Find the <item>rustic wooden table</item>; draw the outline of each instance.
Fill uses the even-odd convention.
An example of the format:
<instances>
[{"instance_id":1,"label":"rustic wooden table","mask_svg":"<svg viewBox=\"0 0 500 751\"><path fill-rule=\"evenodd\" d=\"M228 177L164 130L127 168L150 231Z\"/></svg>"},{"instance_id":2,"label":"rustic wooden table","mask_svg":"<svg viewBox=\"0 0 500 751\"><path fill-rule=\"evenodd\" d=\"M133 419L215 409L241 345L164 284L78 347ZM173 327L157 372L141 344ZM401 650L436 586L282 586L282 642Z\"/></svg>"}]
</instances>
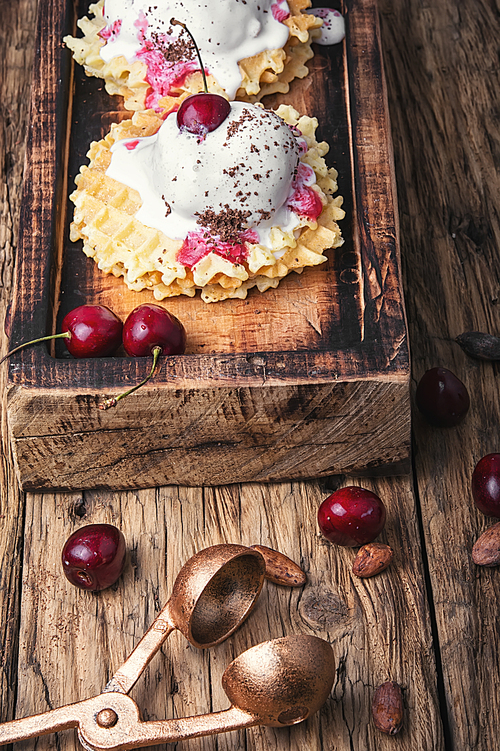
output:
<instances>
[{"instance_id":1,"label":"rustic wooden table","mask_svg":"<svg viewBox=\"0 0 500 751\"><path fill-rule=\"evenodd\" d=\"M411 0L380 0L379 4L398 188L403 271L412 358L413 385L430 366L442 365L456 372L469 388L472 406L464 424L449 430L431 429L414 410L412 476L353 481L377 492L388 506L388 523L380 539L395 548L395 561L387 573L371 580L355 579L350 571L354 550L331 546L317 533L316 508L329 491L346 482L345 478L266 485L235 485L208 489L169 487L134 492L22 493L18 490L2 411L2 460L0 464L0 682L0 720L25 716L99 693L114 669L123 660L168 597L179 567L197 550L220 540L275 546L300 563L308 574L308 586L294 592L267 585L254 615L232 640L201 654L175 633L132 692L146 718L182 716L225 708L228 704L219 680L226 665L248 646L283 633L312 633L331 641L338 669L331 697L317 716L295 728L252 730L184 742L183 749L315 749L333 750L404 749L493 751L499 747L500 708L496 693L500 680L499 633L500 570L478 568L471 561L471 548L478 535L492 523L471 502L470 477L477 460L486 453L497 451L500 404L495 364L468 359L453 339L467 329L499 333L500 172L499 81L500 6L497 0L436 0L431 5ZM1 1L0 247L0 319L4 317L11 294L22 180L37 0ZM60 544L76 526L93 521L111 521L123 529L132 551L122 584L95 597L71 588L59 573ZM390 679L404 688L405 726L396 739L383 735L371 724L370 705L375 686ZM72 730L15 746L26 749L76 749L79 745Z\"/></svg>"}]
</instances>

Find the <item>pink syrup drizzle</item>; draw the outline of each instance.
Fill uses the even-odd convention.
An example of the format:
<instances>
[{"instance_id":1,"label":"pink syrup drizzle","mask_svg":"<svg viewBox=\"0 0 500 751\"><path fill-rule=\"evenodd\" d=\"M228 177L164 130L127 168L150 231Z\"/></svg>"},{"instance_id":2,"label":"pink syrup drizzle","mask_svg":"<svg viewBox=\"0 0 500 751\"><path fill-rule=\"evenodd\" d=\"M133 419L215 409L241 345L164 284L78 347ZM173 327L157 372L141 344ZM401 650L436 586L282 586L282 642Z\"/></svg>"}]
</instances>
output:
<instances>
[{"instance_id":1,"label":"pink syrup drizzle","mask_svg":"<svg viewBox=\"0 0 500 751\"><path fill-rule=\"evenodd\" d=\"M215 237L210 236L204 232L189 232L182 246L178 252L176 258L178 262L189 268L193 268L200 260L212 252L234 263L241 264L247 258L249 252L245 242L254 243L258 243L259 239L257 233L251 230L246 230L240 235L241 243L233 244L226 242L222 242Z\"/></svg>"},{"instance_id":2,"label":"pink syrup drizzle","mask_svg":"<svg viewBox=\"0 0 500 751\"><path fill-rule=\"evenodd\" d=\"M275 20L282 23L290 17L290 13L288 7L285 2L277 3L272 3L271 8L272 14Z\"/></svg>"},{"instance_id":3,"label":"pink syrup drizzle","mask_svg":"<svg viewBox=\"0 0 500 751\"><path fill-rule=\"evenodd\" d=\"M313 168L303 162L299 162L297 173L292 186L293 190L291 197L287 200L287 207L299 216L304 217L312 221L317 221L323 209L323 205L320 197L317 192L307 185L307 183L315 180Z\"/></svg>"},{"instance_id":4,"label":"pink syrup drizzle","mask_svg":"<svg viewBox=\"0 0 500 751\"><path fill-rule=\"evenodd\" d=\"M173 64L166 61L164 56L151 40L146 39L146 34L148 27L148 20L142 11L134 25L138 30L138 38L142 46L135 58L147 65L146 80L150 87L145 99L145 108L164 112L158 103L161 98L167 96L178 96L187 77L199 68L197 61L181 61ZM122 21L118 20L102 29L98 34L106 41L113 38L119 33ZM165 116L179 107L174 105L170 110L166 111ZM169 38L164 36L167 44Z\"/></svg>"},{"instance_id":5,"label":"pink syrup drizzle","mask_svg":"<svg viewBox=\"0 0 500 751\"><path fill-rule=\"evenodd\" d=\"M147 109L152 109L161 110L159 102L162 97L169 96L174 97L179 96L180 89L189 75L199 69L199 67L196 62L192 61L176 63L172 65L167 65L162 54L153 48L142 47L135 57L145 63L147 67L146 80L150 86L145 101L145 105ZM171 108L169 112L175 109Z\"/></svg>"},{"instance_id":6,"label":"pink syrup drizzle","mask_svg":"<svg viewBox=\"0 0 500 751\"><path fill-rule=\"evenodd\" d=\"M142 47L135 57L145 63L147 69L146 81L151 85L145 100L145 107L153 109L160 109L159 100L166 96L178 96L180 89L189 75L199 68L197 61L181 61L174 63L167 62L160 49L156 47L153 41L146 39L148 24L147 18L142 12L136 24L138 31L138 37ZM168 45L169 39L167 35L163 35L162 42Z\"/></svg>"},{"instance_id":7,"label":"pink syrup drizzle","mask_svg":"<svg viewBox=\"0 0 500 751\"><path fill-rule=\"evenodd\" d=\"M323 205L317 192L307 186L303 186L299 189L297 189L289 200L287 206L298 215L307 218L312 221L317 221L323 209Z\"/></svg>"},{"instance_id":8,"label":"pink syrup drizzle","mask_svg":"<svg viewBox=\"0 0 500 751\"><path fill-rule=\"evenodd\" d=\"M119 34L121 28L122 20L118 20L103 28L98 34L101 38L107 42L110 39L112 39Z\"/></svg>"},{"instance_id":9,"label":"pink syrup drizzle","mask_svg":"<svg viewBox=\"0 0 500 751\"><path fill-rule=\"evenodd\" d=\"M135 149L139 143L139 139L135 139L135 140L125 142L124 146L127 150L131 151L135 150Z\"/></svg>"}]
</instances>

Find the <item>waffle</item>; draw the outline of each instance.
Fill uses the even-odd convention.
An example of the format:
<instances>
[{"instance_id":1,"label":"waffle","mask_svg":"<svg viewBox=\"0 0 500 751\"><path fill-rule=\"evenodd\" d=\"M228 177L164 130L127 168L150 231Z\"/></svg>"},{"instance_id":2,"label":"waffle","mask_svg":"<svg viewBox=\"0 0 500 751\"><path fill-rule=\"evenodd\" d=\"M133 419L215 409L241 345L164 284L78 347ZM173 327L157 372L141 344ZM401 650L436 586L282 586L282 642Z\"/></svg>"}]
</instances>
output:
<instances>
[{"instance_id":1,"label":"waffle","mask_svg":"<svg viewBox=\"0 0 500 751\"><path fill-rule=\"evenodd\" d=\"M138 192L105 175L111 160L111 147L117 140L153 135L164 121L155 111L136 112L131 119L113 125L105 138L92 144L88 153L90 164L82 167L76 179L77 188L70 197L76 206L69 236L72 241L83 240L83 250L88 257L93 258L103 272L123 277L128 288L135 291L150 290L157 301L180 295L194 296L199 289L204 302L215 302L231 298L245 299L249 289L256 287L261 292L274 287L292 271L300 273L304 268L321 264L328 260L323 251L341 246L343 241L337 221L343 218L342 197L332 197L337 189L337 171L333 168L328 168L323 157L328 152L328 144L316 142L315 134L317 119L299 115L292 107L283 105L275 112L289 124L295 126L301 131L309 149L301 159L314 169L317 181L313 187L320 197L324 209L316 222L304 218L294 232L284 232L278 226L271 229L271 250L261 245L247 243L248 256L243 263L236 263L211 251L190 269L178 262L177 257L184 241L169 238L160 231L146 226L136 219L135 215L141 205L141 198Z\"/></svg>"},{"instance_id":2,"label":"waffle","mask_svg":"<svg viewBox=\"0 0 500 751\"><path fill-rule=\"evenodd\" d=\"M155 94L147 80L147 67L143 61L128 62L124 56L117 56L107 63L100 57L99 50L105 43L98 33L107 25L103 18L103 0L89 7L90 17L84 17L78 21L78 26L83 33L82 37L65 36L64 41L73 54L75 60L84 67L87 75L104 79L105 87L109 94L123 96L125 108L136 112L153 107L157 109L164 108L167 112L178 106L186 96L203 90L203 80L200 72L193 73L187 77L180 87L170 91L166 97ZM235 98L255 103L267 94L288 92L290 83L294 78L304 78L308 73L306 63L314 54L311 47L312 33L321 26L322 20L302 11L310 6L310 0L289 0L290 17L283 23L289 27L289 38L284 48L264 51L257 55L241 60L239 64L242 82ZM209 90L214 93L222 93L222 89L212 75L207 77Z\"/></svg>"}]
</instances>

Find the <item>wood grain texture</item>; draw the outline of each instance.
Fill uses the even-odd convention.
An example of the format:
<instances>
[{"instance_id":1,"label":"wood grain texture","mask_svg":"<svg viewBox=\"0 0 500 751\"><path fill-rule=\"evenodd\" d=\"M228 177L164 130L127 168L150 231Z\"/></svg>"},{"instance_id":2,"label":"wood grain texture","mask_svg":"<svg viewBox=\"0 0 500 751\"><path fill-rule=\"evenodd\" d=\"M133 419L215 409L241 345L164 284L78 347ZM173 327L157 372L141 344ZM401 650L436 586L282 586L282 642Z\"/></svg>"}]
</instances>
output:
<instances>
[{"instance_id":1,"label":"wood grain texture","mask_svg":"<svg viewBox=\"0 0 500 751\"><path fill-rule=\"evenodd\" d=\"M313 522L316 506L335 485L326 481L205 488L158 487L154 490L17 495L7 455L0 477L2 526L0 531L1 581L2 717L20 716L97 692L139 638L167 597L180 564L197 549L220 539L277 545L308 570L309 582L302 591L290 593L266 584L260 606L236 636L213 652L197 653L176 633L133 691L146 716L167 716L227 706L219 678L231 659L255 640L295 629L331 637L339 667L335 688L324 710L308 724L284 731L250 731L181 745L190 749L325 749L339 751L405 748L439 751L491 751L498 746L499 569L479 570L469 560L474 540L491 523L471 505L470 476L475 462L486 453L498 450L498 365L469 360L454 342L455 335L475 328L499 335L498 132L498 47L500 12L497 0L437 0L431 5L395 0L379 0L399 196L404 282L413 359L413 382L428 368L439 364L452 368L469 386L473 404L466 420L456 431L429 429L415 412L414 489L406 478L360 482L380 494L389 507L389 525L380 539L395 548L395 559L388 570L366 583L349 574L354 551L336 549L319 539ZM16 124L0 130L2 182L2 314L9 294L20 201L21 155L30 71L28 59L36 0L14 4L1 1L2 21L9 34L0 38L2 103L8 101ZM90 520L118 522L127 534L131 554L122 585L92 599L66 586L57 569L59 541L75 528ZM395 739L376 732L368 718L373 689L385 680L396 680L404 687L405 727ZM36 748L75 749L79 747L71 732L42 739ZM14 604L21 599L22 618ZM17 746L30 751L34 743Z\"/></svg>"},{"instance_id":2,"label":"wood grain texture","mask_svg":"<svg viewBox=\"0 0 500 751\"><path fill-rule=\"evenodd\" d=\"M9 419L20 482L25 489L45 487L77 489L103 486L102 472L95 470L95 454L100 450L107 454L107 488L147 487L174 482L194 485L218 484L222 478L213 468L225 460L227 482L258 480L271 481L387 467L386 472L408 468L410 423L408 346L401 288L398 234L391 149L376 7L373 0L346 1L347 45L318 49L307 80L296 82L289 95L272 99L270 106L282 100L322 120L321 137L329 141L345 198L344 247L332 252L326 265L287 278L276 291L209 306L198 299L169 299L168 307L188 329L187 354L170 358L149 387L103 417L89 395L105 388L116 394L143 379L145 363L122 357L77 361L40 347L22 351L9 362ZM32 100L33 119L29 135L18 270L12 322L12 345L55 331L64 313L83 302L100 302L124 317L149 296L128 291L121 280L105 277L68 237L67 193L92 141L104 137L112 121L126 116L103 90L102 82L75 71L74 81L68 50L59 41L75 25L74 7L65 0L42 0L38 31L41 53L34 70ZM140 432L161 418L169 443L157 443L146 456ZM332 439L338 421L342 422L349 401L349 426ZM69 468L58 483L51 456ZM182 469L169 441L185 452ZM244 406L262 429L250 430ZM222 444L225 450L213 462L213 444ZM76 9L78 17L88 11L84 1ZM72 457L78 452L79 468L75 473ZM304 446L315 445L304 462ZM78 427L85 421L85 435Z\"/></svg>"},{"instance_id":3,"label":"wood grain texture","mask_svg":"<svg viewBox=\"0 0 500 751\"><path fill-rule=\"evenodd\" d=\"M394 567L371 580L360 580L351 573L355 550L342 549L325 541L316 529L316 511L327 490L317 482L265 486L256 484L206 489L168 487L137 493L104 493L28 495L21 621L18 710L19 715L43 710L98 693L135 644L169 596L180 566L199 549L218 542L258 543L279 549L302 566L308 576L305 587L293 590L266 583L257 606L248 620L226 643L200 653L177 632L170 637L132 693L147 718L179 717L224 709L230 704L221 687L221 675L231 660L250 646L285 634L307 633L327 639L334 649L337 671L334 689L324 708L307 722L290 729L263 729L183 742L182 748L199 750L240 748L261 749L389 749L391 741L374 729L371 720L371 698L378 683L394 679L403 686L408 720L397 741L400 749L440 749L442 741L435 686L432 644L426 612L425 592L412 495L408 481L382 480L364 485L380 493L387 505L389 521L381 539L396 549ZM84 523L110 521L123 530L131 553L122 582L97 595L77 590L60 575L60 547L70 533ZM70 732L39 740L37 749L78 748ZM18 748L30 748L28 741Z\"/></svg>"},{"instance_id":4,"label":"wood grain texture","mask_svg":"<svg viewBox=\"0 0 500 751\"><path fill-rule=\"evenodd\" d=\"M500 189L500 141L497 121L500 104L498 41L500 34L500 9L497 2L445 2L428 6L410 3L381 2L383 37L389 86L401 222L402 248L415 382L429 367L444 366L455 372L468 387L472 404L465 422L453 431L431 429L416 413L414 421L416 474L436 616L451 749L489 749L497 746L500 710L496 695L500 679L498 610L500 602L499 569L481 570L471 562L471 547L481 532L494 523L475 510L469 485L475 463L485 454L499 450L498 429L500 414L497 364L469 360L453 339L464 331L477 330L497 335L500 329L499 288L500 215L498 197Z\"/></svg>"},{"instance_id":5,"label":"wood grain texture","mask_svg":"<svg viewBox=\"0 0 500 751\"><path fill-rule=\"evenodd\" d=\"M12 289L13 267L17 246L26 130L29 105L30 75L34 44L33 33L37 5L30 0L20 0L14 13L10 8L4 15L5 3L0 4L2 15L2 33L0 37L0 77L1 85L0 110L0 347L3 354L6 350L7 339L3 331L3 322L8 312ZM6 399L6 369L0 368L0 521L1 525L0 550L0 720L10 719L14 714L17 679L18 629L20 602L20 581L23 515L23 497L19 489L8 438Z\"/></svg>"},{"instance_id":6,"label":"wood grain texture","mask_svg":"<svg viewBox=\"0 0 500 751\"><path fill-rule=\"evenodd\" d=\"M134 488L166 484L201 485L254 481L276 481L285 476L291 478L316 477L347 472L354 475L359 470L405 472L408 466L409 440L405 416L409 411L409 389L404 381L399 385L388 380L357 380L335 385L263 386L259 388L228 388L164 389L160 395L153 389L142 389L134 401L134 409L99 410L97 406L104 396L95 394L66 397L60 389L38 391L35 398L29 390L19 389L14 402L10 404L10 427L16 443L16 458L25 489L57 488L70 490L83 487ZM357 418L355 413L369 403L370 409ZM61 401L66 407L61 414Z\"/></svg>"}]
</instances>

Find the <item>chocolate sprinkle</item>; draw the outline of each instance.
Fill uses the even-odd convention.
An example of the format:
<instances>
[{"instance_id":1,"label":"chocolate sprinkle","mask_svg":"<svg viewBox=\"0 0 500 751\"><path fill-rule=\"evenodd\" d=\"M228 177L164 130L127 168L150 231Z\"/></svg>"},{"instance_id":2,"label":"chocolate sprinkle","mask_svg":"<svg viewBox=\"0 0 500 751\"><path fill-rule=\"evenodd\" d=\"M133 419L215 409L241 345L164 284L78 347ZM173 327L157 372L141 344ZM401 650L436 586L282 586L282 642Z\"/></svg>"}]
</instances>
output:
<instances>
[{"instance_id":1,"label":"chocolate sprinkle","mask_svg":"<svg viewBox=\"0 0 500 751\"><path fill-rule=\"evenodd\" d=\"M241 243L241 235L248 227L244 224L252 212L231 208L227 204L218 214L212 209L206 209L203 213L198 212L194 215L198 216L197 223L202 226L210 230L211 234L218 237L221 241L233 244Z\"/></svg>"}]
</instances>

